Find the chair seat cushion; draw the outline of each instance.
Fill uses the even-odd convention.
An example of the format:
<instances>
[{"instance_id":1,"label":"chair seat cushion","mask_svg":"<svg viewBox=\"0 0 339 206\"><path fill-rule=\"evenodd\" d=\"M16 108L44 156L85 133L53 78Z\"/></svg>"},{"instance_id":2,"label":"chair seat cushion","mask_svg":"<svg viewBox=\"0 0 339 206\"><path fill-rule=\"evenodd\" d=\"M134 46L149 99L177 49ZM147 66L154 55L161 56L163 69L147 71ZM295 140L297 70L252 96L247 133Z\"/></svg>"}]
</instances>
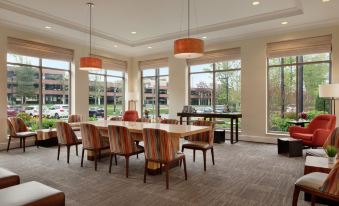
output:
<instances>
[{"instance_id":1,"label":"chair seat cushion","mask_svg":"<svg viewBox=\"0 0 339 206\"><path fill-rule=\"evenodd\" d=\"M10 171L3 168L0 168L0 189L8 187L15 185L20 184L20 179L18 175Z\"/></svg>"},{"instance_id":2,"label":"chair seat cushion","mask_svg":"<svg viewBox=\"0 0 339 206\"><path fill-rule=\"evenodd\" d=\"M187 141L185 142L184 142L182 146L184 147L191 148L196 148L207 149L211 147L211 146L208 142L198 141Z\"/></svg>"},{"instance_id":3,"label":"chair seat cushion","mask_svg":"<svg viewBox=\"0 0 339 206\"><path fill-rule=\"evenodd\" d=\"M65 205L65 197L64 193L58 190L38 182L32 181L0 190L0 205L9 205L13 206L20 205L32 205L37 206L42 205L57 206L61 206Z\"/></svg>"},{"instance_id":4,"label":"chair seat cushion","mask_svg":"<svg viewBox=\"0 0 339 206\"><path fill-rule=\"evenodd\" d=\"M304 140L311 141L313 136L313 134L305 133L293 133L293 138Z\"/></svg>"},{"instance_id":5,"label":"chair seat cushion","mask_svg":"<svg viewBox=\"0 0 339 206\"><path fill-rule=\"evenodd\" d=\"M18 132L17 131L16 136L21 137L29 137L36 136L36 134L37 133L28 131L26 132Z\"/></svg>"},{"instance_id":6,"label":"chair seat cushion","mask_svg":"<svg viewBox=\"0 0 339 206\"><path fill-rule=\"evenodd\" d=\"M315 173L310 173L306 175L303 176L297 180L295 184L299 186L311 189L318 191L323 184L326 179L328 175L329 174L317 172L313 172Z\"/></svg>"},{"instance_id":7,"label":"chair seat cushion","mask_svg":"<svg viewBox=\"0 0 339 206\"><path fill-rule=\"evenodd\" d=\"M324 149L309 149L306 151L306 155L309 156L323 157L327 157L327 155Z\"/></svg>"}]
</instances>

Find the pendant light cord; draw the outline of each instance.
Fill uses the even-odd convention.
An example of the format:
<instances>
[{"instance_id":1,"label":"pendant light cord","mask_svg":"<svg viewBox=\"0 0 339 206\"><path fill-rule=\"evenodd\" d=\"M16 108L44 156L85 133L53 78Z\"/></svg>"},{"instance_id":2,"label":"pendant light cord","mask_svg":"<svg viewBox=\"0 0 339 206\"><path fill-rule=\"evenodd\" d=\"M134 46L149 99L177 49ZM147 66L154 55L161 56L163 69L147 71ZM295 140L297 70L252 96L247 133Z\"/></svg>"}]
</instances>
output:
<instances>
[{"instance_id":1,"label":"pendant light cord","mask_svg":"<svg viewBox=\"0 0 339 206\"><path fill-rule=\"evenodd\" d=\"M188 39L190 36L190 0L188 0Z\"/></svg>"}]
</instances>

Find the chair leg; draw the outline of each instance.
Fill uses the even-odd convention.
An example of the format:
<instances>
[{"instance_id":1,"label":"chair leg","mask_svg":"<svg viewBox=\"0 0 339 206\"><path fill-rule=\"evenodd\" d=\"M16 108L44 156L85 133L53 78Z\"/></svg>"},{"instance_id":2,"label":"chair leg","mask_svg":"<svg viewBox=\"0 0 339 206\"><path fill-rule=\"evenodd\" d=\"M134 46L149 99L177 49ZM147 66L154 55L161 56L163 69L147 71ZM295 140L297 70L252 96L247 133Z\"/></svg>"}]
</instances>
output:
<instances>
[{"instance_id":1,"label":"chair leg","mask_svg":"<svg viewBox=\"0 0 339 206\"><path fill-rule=\"evenodd\" d=\"M38 149L39 147L37 136L35 136L35 143L37 147Z\"/></svg>"},{"instance_id":2,"label":"chair leg","mask_svg":"<svg viewBox=\"0 0 339 206\"><path fill-rule=\"evenodd\" d=\"M203 150L203 157L204 167L204 171L206 171L206 150Z\"/></svg>"},{"instance_id":3,"label":"chair leg","mask_svg":"<svg viewBox=\"0 0 339 206\"><path fill-rule=\"evenodd\" d=\"M25 138L23 138L23 152L25 152Z\"/></svg>"},{"instance_id":4,"label":"chair leg","mask_svg":"<svg viewBox=\"0 0 339 206\"><path fill-rule=\"evenodd\" d=\"M295 186L293 195L293 199L292 206L297 206L299 194L300 192L300 188L296 186Z\"/></svg>"},{"instance_id":5,"label":"chair leg","mask_svg":"<svg viewBox=\"0 0 339 206\"><path fill-rule=\"evenodd\" d=\"M95 166L95 171L97 171L97 152L98 151L94 150L94 154Z\"/></svg>"},{"instance_id":6,"label":"chair leg","mask_svg":"<svg viewBox=\"0 0 339 206\"><path fill-rule=\"evenodd\" d=\"M113 155L111 152L110 157L110 162L109 169L109 173L111 173L112 161L114 153Z\"/></svg>"},{"instance_id":7,"label":"chair leg","mask_svg":"<svg viewBox=\"0 0 339 206\"><path fill-rule=\"evenodd\" d=\"M115 165L117 165L117 155L113 155L115 156Z\"/></svg>"},{"instance_id":8,"label":"chair leg","mask_svg":"<svg viewBox=\"0 0 339 206\"><path fill-rule=\"evenodd\" d=\"M181 152L184 152L184 147L182 146Z\"/></svg>"},{"instance_id":9,"label":"chair leg","mask_svg":"<svg viewBox=\"0 0 339 206\"><path fill-rule=\"evenodd\" d=\"M311 206L315 206L316 200L316 196L314 195L312 195L311 200Z\"/></svg>"},{"instance_id":10,"label":"chair leg","mask_svg":"<svg viewBox=\"0 0 339 206\"><path fill-rule=\"evenodd\" d=\"M182 162L182 160L179 160L179 165L181 168Z\"/></svg>"},{"instance_id":11,"label":"chair leg","mask_svg":"<svg viewBox=\"0 0 339 206\"><path fill-rule=\"evenodd\" d=\"M160 168L160 174L162 174L162 163L159 164L160 166L159 170Z\"/></svg>"},{"instance_id":12,"label":"chair leg","mask_svg":"<svg viewBox=\"0 0 339 206\"><path fill-rule=\"evenodd\" d=\"M184 167L185 180L187 180L187 172L186 165L185 156L182 161L183 161Z\"/></svg>"},{"instance_id":13,"label":"chair leg","mask_svg":"<svg viewBox=\"0 0 339 206\"><path fill-rule=\"evenodd\" d=\"M169 165L167 162L165 166L166 174L166 189L169 189Z\"/></svg>"},{"instance_id":14,"label":"chair leg","mask_svg":"<svg viewBox=\"0 0 339 206\"><path fill-rule=\"evenodd\" d=\"M78 144L74 145L76 146L76 156L78 156Z\"/></svg>"},{"instance_id":15,"label":"chair leg","mask_svg":"<svg viewBox=\"0 0 339 206\"><path fill-rule=\"evenodd\" d=\"M59 160L60 152L60 145L58 145L58 149L57 160Z\"/></svg>"},{"instance_id":16,"label":"chair leg","mask_svg":"<svg viewBox=\"0 0 339 206\"><path fill-rule=\"evenodd\" d=\"M136 154L137 158L138 160L138 154Z\"/></svg>"},{"instance_id":17,"label":"chair leg","mask_svg":"<svg viewBox=\"0 0 339 206\"><path fill-rule=\"evenodd\" d=\"M20 148L22 148L22 138L20 138Z\"/></svg>"},{"instance_id":18,"label":"chair leg","mask_svg":"<svg viewBox=\"0 0 339 206\"><path fill-rule=\"evenodd\" d=\"M83 167L83 165L84 153L85 149L83 147L82 151L81 162L81 167Z\"/></svg>"},{"instance_id":19,"label":"chair leg","mask_svg":"<svg viewBox=\"0 0 339 206\"><path fill-rule=\"evenodd\" d=\"M197 150L193 149L193 162L195 162L195 157L196 151Z\"/></svg>"},{"instance_id":20,"label":"chair leg","mask_svg":"<svg viewBox=\"0 0 339 206\"><path fill-rule=\"evenodd\" d=\"M70 150L70 145L67 145L67 163L69 164Z\"/></svg>"},{"instance_id":21,"label":"chair leg","mask_svg":"<svg viewBox=\"0 0 339 206\"><path fill-rule=\"evenodd\" d=\"M214 154L214 150L212 146L211 150L212 160L213 165L215 165Z\"/></svg>"},{"instance_id":22,"label":"chair leg","mask_svg":"<svg viewBox=\"0 0 339 206\"><path fill-rule=\"evenodd\" d=\"M126 178L128 178L129 168L129 156L125 156L125 158L126 164L125 162L126 166L125 164L126 174Z\"/></svg>"},{"instance_id":23,"label":"chair leg","mask_svg":"<svg viewBox=\"0 0 339 206\"><path fill-rule=\"evenodd\" d=\"M101 150L99 150L99 161L101 161Z\"/></svg>"},{"instance_id":24,"label":"chair leg","mask_svg":"<svg viewBox=\"0 0 339 206\"><path fill-rule=\"evenodd\" d=\"M147 170L148 160L145 160L144 171L144 183L146 183L146 176Z\"/></svg>"},{"instance_id":25,"label":"chair leg","mask_svg":"<svg viewBox=\"0 0 339 206\"><path fill-rule=\"evenodd\" d=\"M11 137L9 136L7 148L7 152L8 152L10 147ZM20 138L20 140L21 140L21 139Z\"/></svg>"}]
</instances>

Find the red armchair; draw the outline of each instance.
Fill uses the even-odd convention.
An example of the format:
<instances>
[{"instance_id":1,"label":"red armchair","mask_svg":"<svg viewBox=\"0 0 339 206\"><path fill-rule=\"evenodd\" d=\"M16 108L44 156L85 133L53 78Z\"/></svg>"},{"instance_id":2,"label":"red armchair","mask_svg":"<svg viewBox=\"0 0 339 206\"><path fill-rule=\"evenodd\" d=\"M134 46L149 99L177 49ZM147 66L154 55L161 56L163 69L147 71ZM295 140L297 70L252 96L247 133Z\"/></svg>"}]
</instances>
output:
<instances>
[{"instance_id":1,"label":"red armchair","mask_svg":"<svg viewBox=\"0 0 339 206\"><path fill-rule=\"evenodd\" d=\"M134 110L129 110L124 113L123 118L122 120L125 121L130 121L135 122L138 118L138 112Z\"/></svg>"},{"instance_id":2,"label":"red armchair","mask_svg":"<svg viewBox=\"0 0 339 206\"><path fill-rule=\"evenodd\" d=\"M290 126L288 129L289 132L291 137L296 139L300 139L302 140L304 145L314 147L322 147L325 142L327 138L331 133L334 128L335 130L336 122L336 116L334 115L329 115L325 114L327 115L320 115L315 117L310 123L307 128L305 128L298 126Z\"/></svg>"}]
</instances>

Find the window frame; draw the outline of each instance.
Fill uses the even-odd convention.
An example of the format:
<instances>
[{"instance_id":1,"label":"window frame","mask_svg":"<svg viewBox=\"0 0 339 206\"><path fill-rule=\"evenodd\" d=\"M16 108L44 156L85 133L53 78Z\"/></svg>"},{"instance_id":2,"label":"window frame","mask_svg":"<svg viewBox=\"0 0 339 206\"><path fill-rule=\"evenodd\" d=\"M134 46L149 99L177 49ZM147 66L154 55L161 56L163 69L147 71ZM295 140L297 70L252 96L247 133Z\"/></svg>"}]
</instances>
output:
<instances>
[{"instance_id":1,"label":"window frame","mask_svg":"<svg viewBox=\"0 0 339 206\"><path fill-rule=\"evenodd\" d=\"M168 77L168 83L169 81L169 67L167 66L161 66L163 67L158 67L145 69L141 70L141 102L140 100L141 106L141 115L144 116L144 78L151 78L155 78L155 108L156 110L154 115L157 117L161 116L160 115L160 106L159 101L160 93L160 78L163 77ZM155 75L153 76L146 76L144 77L143 74L144 70L150 70L153 69L155 70ZM166 75L160 75L160 69L163 68L167 68L168 70L168 74ZM168 105L168 101L169 97L167 97L167 103ZM167 90L167 96L168 94L168 88Z\"/></svg>"},{"instance_id":2,"label":"window frame","mask_svg":"<svg viewBox=\"0 0 339 206\"><path fill-rule=\"evenodd\" d=\"M267 83L266 94L266 133L279 134L284 134L288 132L280 131L276 131L270 130L269 125L269 120L270 110L269 112L270 104L269 99L267 98L269 94L268 95L270 84L270 80L269 76L270 68L280 68L280 70L285 67L288 67L295 66L296 70L296 77L295 75L296 81L296 92L295 96L296 106L296 116L301 112L300 109L303 108L303 102L300 101L299 94L299 90L301 90L297 87L304 86L304 85L303 81L301 86L300 84L299 77L301 71L301 75L304 75L303 71L304 65L311 65L322 64L324 63L329 65L329 75L328 79L330 84L332 81L332 51L328 52L318 53L313 53L316 54L321 54L328 53L329 55L329 59L327 60L316 61L300 62L300 59L304 56L309 54L298 55L296 56L292 56L274 57L280 59L280 62L283 62L283 58L290 57L295 57L297 62L293 63L283 64L270 65L269 62L270 58L268 56L266 60L267 65L267 69L266 74L267 80L266 85ZM330 112L332 112L332 100L331 102L330 100L329 105ZM300 107L300 104L302 104L302 107Z\"/></svg>"},{"instance_id":3,"label":"window frame","mask_svg":"<svg viewBox=\"0 0 339 206\"><path fill-rule=\"evenodd\" d=\"M39 119L38 124L39 122L39 129L42 129L42 125L43 107L43 70L50 70L68 72L69 76L68 85L68 99L69 111L68 109L69 114L72 114L72 87L71 81L72 77L72 73L71 70L72 66L72 62L69 62L69 67L67 70L65 69L54 68L50 67L46 67L42 65L42 59L49 59L47 58L33 57L39 59L39 65L34 65L19 63L8 62L6 57L6 67L8 73L8 65L21 66L25 67L25 66L29 67L36 68L38 69L39 77L39 105L38 103L39 109ZM16 54L7 52L7 55L10 54L14 55L25 56L25 55ZM8 80L7 83L8 85ZM8 101L7 104L8 106Z\"/></svg>"},{"instance_id":4,"label":"window frame","mask_svg":"<svg viewBox=\"0 0 339 206\"><path fill-rule=\"evenodd\" d=\"M212 64L212 70L210 71L206 71L192 72L191 69L192 71L191 67L196 65L189 65L188 68L188 102L190 106L191 104L191 75L198 74L212 74L212 93L211 106L214 113L216 110L216 73L222 72L239 71L240 71L240 79L241 77L241 59L235 59L233 60L219 61L208 63L204 63L207 64ZM230 61L240 61L240 67L229 69L219 70L215 69L217 68L216 64L220 62L228 62ZM199 65L203 65L204 64L199 64Z\"/></svg>"},{"instance_id":5,"label":"window frame","mask_svg":"<svg viewBox=\"0 0 339 206\"><path fill-rule=\"evenodd\" d=\"M122 105L122 114L125 110L125 81L126 73L122 71L112 69L112 71L118 71L122 73L122 76L113 75L111 74L107 74L107 70L111 70L109 69L105 69L104 68L105 72L104 74L100 74L93 72L89 71L88 74L88 81L89 79L89 75L96 75L100 76L104 78L104 114L104 119L107 120L107 92L108 80L107 82L108 77L110 77L121 78L123 83L122 94L122 100L123 98ZM89 106L88 111L90 108Z\"/></svg>"}]
</instances>

